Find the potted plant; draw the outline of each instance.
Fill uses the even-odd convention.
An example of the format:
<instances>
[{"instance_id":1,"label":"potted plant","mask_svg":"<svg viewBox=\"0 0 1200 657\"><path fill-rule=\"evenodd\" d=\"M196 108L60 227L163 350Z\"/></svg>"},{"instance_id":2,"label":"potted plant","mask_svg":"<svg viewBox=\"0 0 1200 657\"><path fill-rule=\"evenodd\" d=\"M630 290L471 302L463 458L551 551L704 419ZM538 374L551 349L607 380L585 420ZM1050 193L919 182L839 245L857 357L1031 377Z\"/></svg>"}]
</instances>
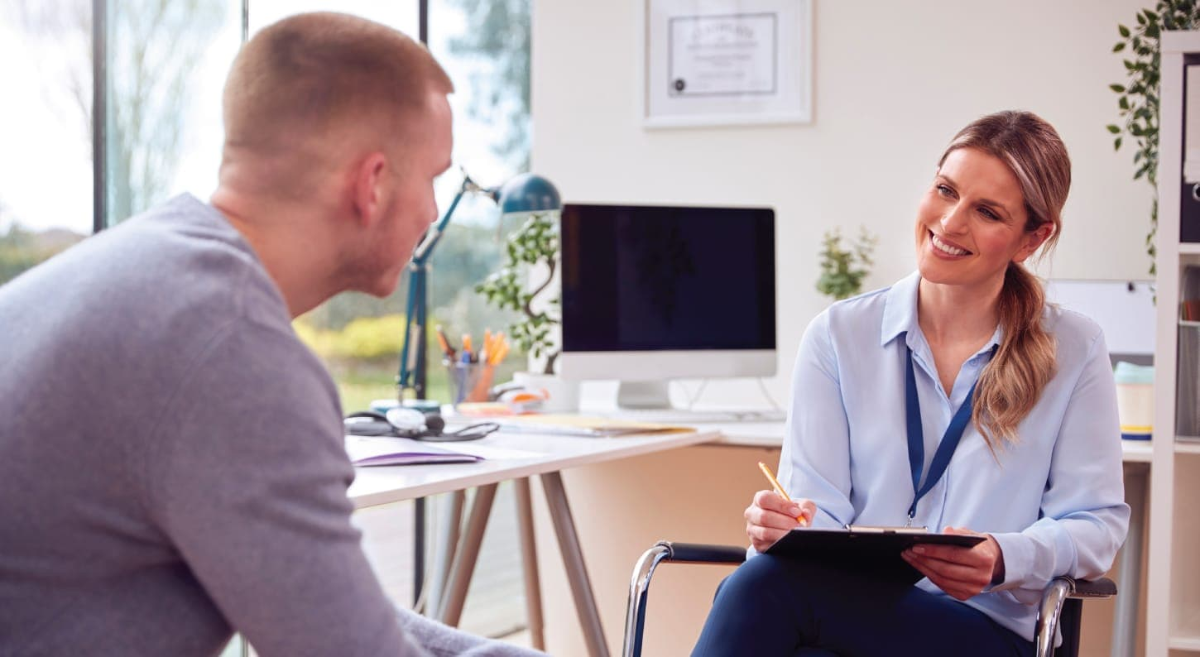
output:
<instances>
[{"instance_id":1,"label":"potted plant","mask_svg":"<svg viewBox=\"0 0 1200 657\"><path fill-rule=\"evenodd\" d=\"M1140 10L1136 16L1136 26L1131 28L1121 24L1117 25L1120 39L1112 48L1112 52L1121 54L1128 78L1126 84L1111 84L1110 89L1118 94L1118 110L1123 123L1107 125L1107 129L1114 137L1114 150L1120 150L1126 135L1137 141L1132 163L1135 167L1134 180L1145 178L1155 190L1150 213L1150 225L1145 244L1151 260L1150 273L1155 275L1155 238L1157 227L1157 181L1160 87L1160 36L1164 30L1191 30L1200 25L1200 7L1195 0L1159 0L1153 9Z\"/></svg>"},{"instance_id":2,"label":"potted plant","mask_svg":"<svg viewBox=\"0 0 1200 657\"><path fill-rule=\"evenodd\" d=\"M821 254L821 273L816 286L821 293L830 296L835 300L842 300L858 294L862 291L863 282L873 264L872 254L878 238L864 228L860 228L860 233L855 243L848 248L843 248L840 228L825 232Z\"/></svg>"},{"instance_id":3,"label":"potted plant","mask_svg":"<svg viewBox=\"0 0 1200 657\"><path fill-rule=\"evenodd\" d=\"M578 389L554 376L554 367L560 352L555 327L561 323L560 293L555 285L559 253L559 229L554 216L546 211L532 214L509 237L506 244L504 262L500 268L475 287L475 291L484 296L489 304L519 313L519 318L508 327L510 339L536 361L542 363L538 373L514 373L514 382L549 392L550 402L544 408L556 410L570 410L577 405Z\"/></svg>"}]
</instances>

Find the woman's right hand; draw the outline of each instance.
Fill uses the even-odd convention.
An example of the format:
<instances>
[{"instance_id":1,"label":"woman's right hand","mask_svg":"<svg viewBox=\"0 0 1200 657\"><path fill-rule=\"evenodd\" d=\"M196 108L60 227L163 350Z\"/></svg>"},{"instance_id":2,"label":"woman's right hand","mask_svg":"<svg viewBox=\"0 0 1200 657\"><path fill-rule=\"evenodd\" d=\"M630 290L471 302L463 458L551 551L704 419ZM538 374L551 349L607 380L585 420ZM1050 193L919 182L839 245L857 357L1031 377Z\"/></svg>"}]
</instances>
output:
<instances>
[{"instance_id":1,"label":"woman's right hand","mask_svg":"<svg viewBox=\"0 0 1200 657\"><path fill-rule=\"evenodd\" d=\"M764 551L794 528L800 526L810 526L816 511L816 505L810 500L803 499L788 501L773 490L762 490L757 492L750 506L745 510L746 532L755 550L760 552Z\"/></svg>"}]
</instances>

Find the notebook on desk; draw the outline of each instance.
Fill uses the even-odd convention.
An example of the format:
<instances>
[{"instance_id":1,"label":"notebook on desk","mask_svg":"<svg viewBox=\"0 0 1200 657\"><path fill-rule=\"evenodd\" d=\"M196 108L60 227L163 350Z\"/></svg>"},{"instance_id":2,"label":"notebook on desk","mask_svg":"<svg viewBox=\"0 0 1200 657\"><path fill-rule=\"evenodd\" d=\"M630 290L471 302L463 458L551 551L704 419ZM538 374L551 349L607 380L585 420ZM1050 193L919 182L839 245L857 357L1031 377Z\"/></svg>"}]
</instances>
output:
<instances>
[{"instance_id":1,"label":"notebook on desk","mask_svg":"<svg viewBox=\"0 0 1200 657\"><path fill-rule=\"evenodd\" d=\"M691 433L697 430L692 427L678 426L634 421L603 417L561 414L544 414L507 417L494 419L501 427L501 431L539 433L593 437L614 437L632 435L684 433Z\"/></svg>"},{"instance_id":2,"label":"notebook on desk","mask_svg":"<svg viewBox=\"0 0 1200 657\"><path fill-rule=\"evenodd\" d=\"M463 453L408 438L346 435L345 445L348 456L353 464L361 467L374 466L449 463L470 463L484 460L482 456Z\"/></svg>"}]
</instances>

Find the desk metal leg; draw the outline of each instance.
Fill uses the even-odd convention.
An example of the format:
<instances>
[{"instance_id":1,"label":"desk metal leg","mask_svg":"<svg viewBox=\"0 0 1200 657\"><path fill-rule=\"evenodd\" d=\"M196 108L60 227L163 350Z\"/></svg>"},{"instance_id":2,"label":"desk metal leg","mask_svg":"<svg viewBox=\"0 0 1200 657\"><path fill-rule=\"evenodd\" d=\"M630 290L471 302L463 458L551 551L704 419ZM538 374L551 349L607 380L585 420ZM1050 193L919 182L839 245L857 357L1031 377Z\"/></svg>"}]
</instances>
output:
<instances>
[{"instance_id":1,"label":"desk metal leg","mask_svg":"<svg viewBox=\"0 0 1200 657\"><path fill-rule=\"evenodd\" d=\"M590 657L609 657L609 653L590 581L586 569L580 544L567 499L560 473L554 472L540 475L569 581Z\"/></svg>"},{"instance_id":2,"label":"desk metal leg","mask_svg":"<svg viewBox=\"0 0 1200 657\"><path fill-rule=\"evenodd\" d=\"M413 606L419 605L425 576L425 498L416 498L414 502L414 519L413 528L414 538L413 569Z\"/></svg>"},{"instance_id":3,"label":"desk metal leg","mask_svg":"<svg viewBox=\"0 0 1200 657\"><path fill-rule=\"evenodd\" d=\"M1125 498L1131 509L1127 538L1120 555L1120 592L1115 601L1115 619L1111 651L1112 657L1129 657L1134 655L1137 630L1137 618L1141 585L1142 541L1150 473L1147 464L1125 464Z\"/></svg>"},{"instance_id":4,"label":"desk metal leg","mask_svg":"<svg viewBox=\"0 0 1200 657\"><path fill-rule=\"evenodd\" d=\"M437 617L443 623L453 626L458 625L465 602L466 593L474 570L483 536L497 489L497 484L491 484L477 488L471 507L469 519L459 547L454 558L444 599Z\"/></svg>"},{"instance_id":5,"label":"desk metal leg","mask_svg":"<svg viewBox=\"0 0 1200 657\"><path fill-rule=\"evenodd\" d=\"M432 576L427 588L425 608L426 614L432 617L441 608L453 561L460 538L465 497L465 491L458 490L438 499L439 504L438 523L438 537L433 555Z\"/></svg>"},{"instance_id":6,"label":"desk metal leg","mask_svg":"<svg viewBox=\"0 0 1200 657\"><path fill-rule=\"evenodd\" d=\"M524 574L528 627L530 634L532 647L538 650L545 650L541 595L535 541L529 478L521 478L514 481Z\"/></svg>"}]
</instances>

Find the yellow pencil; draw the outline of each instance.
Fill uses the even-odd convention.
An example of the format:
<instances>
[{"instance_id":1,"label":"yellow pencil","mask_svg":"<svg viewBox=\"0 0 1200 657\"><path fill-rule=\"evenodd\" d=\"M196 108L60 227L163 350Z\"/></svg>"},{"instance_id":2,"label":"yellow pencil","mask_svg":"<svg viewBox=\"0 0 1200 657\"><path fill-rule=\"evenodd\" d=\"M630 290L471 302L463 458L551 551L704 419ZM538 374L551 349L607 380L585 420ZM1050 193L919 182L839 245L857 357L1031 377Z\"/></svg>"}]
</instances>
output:
<instances>
[{"instance_id":1,"label":"yellow pencil","mask_svg":"<svg viewBox=\"0 0 1200 657\"><path fill-rule=\"evenodd\" d=\"M495 354L489 358L489 363L493 365L499 365L504 359L509 351L509 344L502 341Z\"/></svg>"},{"instance_id":2,"label":"yellow pencil","mask_svg":"<svg viewBox=\"0 0 1200 657\"><path fill-rule=\"evenodd\" d=\"M759 461L758 466L777 492L786 500L792 502L791 498L779 483L771 470L765 463ZM802 527L806 527L808 523L804 516L800 515L796 519Z\"/></svg>"}]
</instances>

